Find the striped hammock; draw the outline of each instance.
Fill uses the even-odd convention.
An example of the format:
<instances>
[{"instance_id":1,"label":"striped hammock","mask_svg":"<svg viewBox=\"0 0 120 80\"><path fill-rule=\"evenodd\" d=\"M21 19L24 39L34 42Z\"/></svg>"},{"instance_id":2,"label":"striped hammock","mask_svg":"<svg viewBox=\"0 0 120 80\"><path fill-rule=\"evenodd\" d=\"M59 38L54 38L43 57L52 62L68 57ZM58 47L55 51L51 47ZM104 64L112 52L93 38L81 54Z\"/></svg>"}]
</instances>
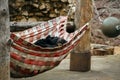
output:
<instances>
[{"instance_id":1,"label":"striped hammock","mask_svg":"<svg viewBox=\"0 0 120 80\"><path fill-rule=\"evenodd\" d=\"M68 33L66 32L67 16L61 16L54 19L50 20L46 22L44 22L36 26L21 32L15 33L11 33L11 39L13 42L11 51L10 56L11 56L10 67L11 68L10 73L11 71L11 77L18 78L26 77L30 77L38 74L49 70L52 69L58 65L59 65L62 60L69 54L68 52L72 50L78 43L85 32L87 30L88 24L85 24L84 26L72 33ZM59 37L65 39L67 42L61 46L59 46L52 48L45 48L38 46L34 44L33 43L40 39L46 38L49 35Z\"/></svg>"}]
</instances>

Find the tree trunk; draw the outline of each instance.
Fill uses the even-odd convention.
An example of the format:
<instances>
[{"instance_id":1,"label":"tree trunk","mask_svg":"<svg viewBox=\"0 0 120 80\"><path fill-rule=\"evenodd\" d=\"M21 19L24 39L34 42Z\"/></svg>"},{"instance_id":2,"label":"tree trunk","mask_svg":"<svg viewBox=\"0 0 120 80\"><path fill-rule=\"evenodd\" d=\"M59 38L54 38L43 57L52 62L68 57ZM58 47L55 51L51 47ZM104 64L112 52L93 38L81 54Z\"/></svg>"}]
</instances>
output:
<instances>
[{"instance_id":1,"label":"tree trunk","mask_svg":"<svg viewBox=\"0 0 120 80\"><path fill-rule=\"evenodd\" d=\"M80 43L76 46L76 48L72 51L70 63L70 70L77 71L89 71L90 69L91 62L90 47L90 32L91 34L90 28L89 28L81 39ZM91 20L93 14L92 11L92 0L76 0L76 5L75 20L75 24L77 28L79 28L83 26L85 24Z\"/></svg>"},{"instance_id":2,"label":"tree trunk","mask_svg":"<svg viewBox=\"0 0 120 80\"><path fill-rule=\"evenodd\" d=\"M9 13L8 4L8 0L0 0L0 80L10 80L10 66L9 68L10 64L9 66L10 62L10 54L9 56L10 47L7 43L9 39L10 34L9 21Z\"/></svg>"}]
</instances>

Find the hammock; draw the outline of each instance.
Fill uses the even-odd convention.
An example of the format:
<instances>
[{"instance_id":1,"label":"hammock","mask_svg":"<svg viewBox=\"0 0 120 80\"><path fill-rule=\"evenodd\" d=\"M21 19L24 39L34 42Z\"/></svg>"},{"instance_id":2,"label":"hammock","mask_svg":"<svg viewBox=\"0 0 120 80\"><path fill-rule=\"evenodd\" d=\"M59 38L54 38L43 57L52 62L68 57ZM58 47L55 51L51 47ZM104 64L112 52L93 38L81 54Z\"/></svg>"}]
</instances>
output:
<instances>
[{"instance_id":1,"label":"hammock","mask_svg":"<svg viewBox=\"0 0 120 80\"><path fill-rule=\"evenodd\" d=\"M39 24L36 26L21 32L15 33L11 33L11 39L13 42L11 52L10 54L11 58L10 65L11 71L10 69L11 75L11 77L18 78L26 77L30 77L41 73L52 69L60 64L61 61L69 54L68 52L70 51L76 46L87 29L88 25L88 23L84 25L84 26L72 33L68 33L66 32L67 16L61 16L43 23ZM52 48L45 48L38 46L32 43L40 39L46 38L48 35L55 36L65 39L67 42L61 46L59 46Z\"/></svg>"}]
</instances>

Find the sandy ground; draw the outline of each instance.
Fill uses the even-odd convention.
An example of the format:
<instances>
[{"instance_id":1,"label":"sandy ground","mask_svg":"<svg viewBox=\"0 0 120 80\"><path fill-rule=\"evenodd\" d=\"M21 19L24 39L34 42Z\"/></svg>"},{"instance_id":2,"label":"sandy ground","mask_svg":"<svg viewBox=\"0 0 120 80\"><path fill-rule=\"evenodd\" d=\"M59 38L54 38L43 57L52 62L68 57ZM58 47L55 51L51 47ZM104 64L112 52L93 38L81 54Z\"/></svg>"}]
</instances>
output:
<instances>
[{"instance_id":1,"label":"sandy ground","mask_svg":"<svg viewBox=\"0 0 120 80\"><path fill-rule=\"evenodd\" d=\"M62 62L59 66L51 70L38 75L33 77L25 78L15 79L11 78L11 80L120 80L120 54L114 54L116 55L102 56L92 56L91 63L91 70L87 72L81 72L69 71L69 65L70 60L71 59L67 58L64 60Z\"/></svg>"}]
</instances>

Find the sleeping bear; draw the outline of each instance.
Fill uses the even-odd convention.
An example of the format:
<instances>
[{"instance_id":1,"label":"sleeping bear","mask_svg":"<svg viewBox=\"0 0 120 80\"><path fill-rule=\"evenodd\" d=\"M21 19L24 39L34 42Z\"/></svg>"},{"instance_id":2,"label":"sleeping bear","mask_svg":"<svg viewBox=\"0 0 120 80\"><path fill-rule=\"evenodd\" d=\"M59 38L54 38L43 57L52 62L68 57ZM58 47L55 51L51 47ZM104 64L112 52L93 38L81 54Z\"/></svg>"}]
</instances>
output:
<instances>
[{"instance_id":1,"label":"sleeping bear","mask_svg":"<svg viewBox=\"0 0 120 80\"><path fill-rule=\"evenodd\" d=\"M67 42L67 41L61 38L57 37L51 37L49 34L46 38L42 39L39 40L34 43L36 45L43 47L53 47L60 46Z\"/></svg>"}]
</instances>

